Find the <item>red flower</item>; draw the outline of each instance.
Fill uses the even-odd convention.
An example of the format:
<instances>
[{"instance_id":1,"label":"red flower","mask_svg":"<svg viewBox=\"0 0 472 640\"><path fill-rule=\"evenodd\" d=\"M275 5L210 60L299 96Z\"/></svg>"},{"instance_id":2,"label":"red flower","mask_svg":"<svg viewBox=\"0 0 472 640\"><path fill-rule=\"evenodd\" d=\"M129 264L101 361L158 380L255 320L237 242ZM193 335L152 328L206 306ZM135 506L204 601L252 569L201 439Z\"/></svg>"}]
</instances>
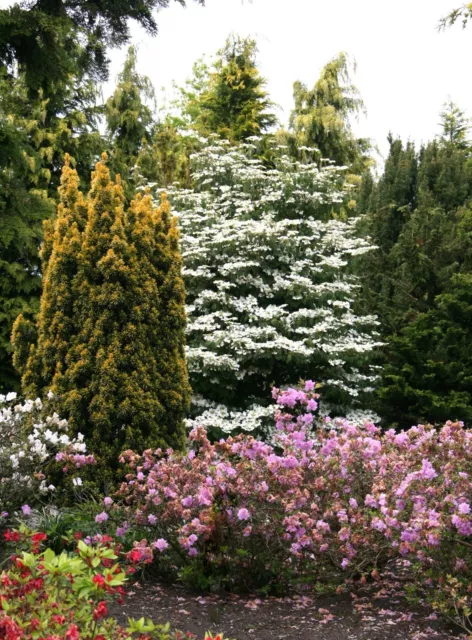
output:
<instances>
[{"instance_id":1,"label":"red flower","mask_svg":"<svg viewBox=\"0 0 472 640\"><path fill-rule=\"evenodd\" d=\"M68 640L80 640L80 636L78 627L74 624L72 624L67 631L64 637Z\"/></svg>"},{"instance_id":2,"label":"red flower","mask_svg":"<svg viewBox=\"0 0 472 640\"><path fill-rule=\"evenodd\" d=\"M67 618L63 615L56 614L51 616L51 620L55 623L61 625L65 623L66 619Z\"/></svg>"},{"instance_id":3,"label":"red flower","mask_svg":"<svg viewBox=\"0 0 472 640\"><path fill-rule=\"evenodd\" d=\"M105 580L103 576L99 574L98 574L93 577L93 582L98 585L99 588L101 588L104 586L105 582Z\"/></svg>"},{"instance_id":4,"label":"red flower","mask_svg":"<svg viewBox=\"0 0 472 640\"><path fill-rule=\"evenodd\" d=\"M93 620L97 620L103 617L108 613L107 609L107 605L105 601L101 601L103 602L99 602L93 613Z\"/></svg>"},{"instance_id":5,"label":"red flower","mask_svg":"<svg viewBox=\"0 0 472 640\"><path fill-rule=\"evenodd\" d=\"M78 531L74 533L74 537L77 541L78 540L82 539L83 535L83 533Z\"/></svg>"},{"instance_id":6,"label":"red flower","mask_svg":"<svg viewBox=\"0 0 472 640\"><path fill-rule=\"evenodd\" d=\"M9 542L17 542L21 539L20 538L18 531L13 531L13 532L8 529L4 534L4 539Z\"/></svg>"},{"instance_id":7,"label":"red flower","mask_svg":"<svg viewBox=\"0 0 472 640\"><path fill-rule=\"evenodd\" d=\"M12 583L8 575L4 574L1 577L1 581L3 586L10 586Z\"/></svg>"},{"instance_id":8,"label":"red flower","mask_svg":"<svg viewBox=\"0 0 472 640\"><path fill-rule=\"evenodd\" d=\"M141 553L139 550L135 549L128 553L128 559L132 561L133 562L139 562L141 558Z\"/></svg>"},{"instance_id":9,"label":"red flower","mask_svg":"<svg viewBox=\"0 0 472 640\"><path fill-rule=\"evenodd\" d=\"M45 533L41 532L37 532L31 536L31 539L34 544L38 544L42 541L46 540L47 539L47 535Z\"/></svg>"},{"instance_id":10,"label":"red flower","mask_svg":"<svg viewBox=\"0 0 472 640\"><path fill-rule=\"evenodd\" d=\"M35 630L39 627L40 623L40 620L37 618L33 618L30 620L30 624L31 630Z\"/></svg>"}]
</instances>

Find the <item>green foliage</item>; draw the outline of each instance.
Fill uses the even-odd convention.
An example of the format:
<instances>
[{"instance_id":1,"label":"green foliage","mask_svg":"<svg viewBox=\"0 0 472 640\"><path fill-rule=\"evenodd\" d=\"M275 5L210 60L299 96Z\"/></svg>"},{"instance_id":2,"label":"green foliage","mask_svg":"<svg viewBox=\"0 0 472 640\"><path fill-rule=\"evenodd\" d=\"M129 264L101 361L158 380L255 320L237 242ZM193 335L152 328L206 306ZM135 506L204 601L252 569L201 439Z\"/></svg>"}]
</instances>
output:
<instances>
[{"instance_id":1,"label":"green foliage","mask_svg":"<svg viewBox=\"0 0 472 640\"><path fill-rule=\"evenodd\" d=\"M202 135L216 134L234 143L246 140L252 136L263 134L276 123L276 117L270 111L272 105L264 88L265 80L261 77L256 63L257 47L255 40L232 35L220 51L213 69L209 71L203 62L194 66L194 77L181 92L182 98L181 106L183 118L197 131Z\"/></svg>"},{"instance_id":2,"label":"green foliage","mask_svg":"<svg viewBox=\"0 0 472 640\"><path fill-rule=\"evenodd\" d=\"M1 98L0 103L0 391L10 391L18 388L18 381L12 366L10 336L13 323L19 313L35 313L39 305L39 293L41 284L38 251L42 234L42 220L50 215L53 209L53 203L48 199L46 194L36 186L41 160L31 142L26 122L20 117L7 112L5 100ZM10 94L10 82L1 74L0 79L0 94L2 98Z\"/></svg>"},{"instance_id":3,"label":"green foliage","mask_svg":"<svg viewBox=\"0 0 472 640\"><path fill-rule=\"evenodd\" d=\"M125 193L130 200L134 192L131 174L141 147L151 141L154 120L152 110L145 101L154 101L154 92L150 79L138 73L136 69L136 51L135 47L130 47L122 72L118 75L118 83L112 96L107 100L106 109L107 132L112 151L110 166L115 173L120 175L124 182Z\"/></svg>"},{"instance_id":4,"label":"green foliage","mask_svg":"<svg viewBox=\"0 0 472 640\"><path fill-rule=\"evenodd\" d=\"M384 372L382 387L379 391L384 417L389 423L397 422L400 416L402 426L419 420L436 423L445 419L462 420L468 424L472 423L472 332L472 274L457 274L447 283L448 291L437 296L430 310L419 315L402 330L399 335L393 338Z\"/></svg>"},{"instance_id":5,"label":"green foliage","mask_svg":"<svg viewBox=\"0 0 472 640\"><path fill-rule=\"evenodd\" d=\"M183 417L188 404L189 390L184 352L184 293L176 222L165 199L157 210L153 208L149 196L137 196L125 213L123 191L119 182L113 183L104 162L97 163L90 194L85 198L79 190L77 173L66 160L63 173L57 221L47 245L52 247L43 265L44 279L41 307L37 322L38 338L21 373L24 392L42 395L50 389L60 398L62 410L74 431L83 433L104 467L113 468L121 451L131 446L141 449L158 446L180 448L184 439ZM21 317L16 322L13 338L15 353L25 354L24 322Z\"/></svg>"},{"instance_id":6,"label":"green foliage","mask_svg":"<svg viewBox=\"0 0 472 640\"><path fill-rule=\"evenodd\" d=\"M108 68L107 47L124 45L130 38L128 20L134 19L150 33L156 33L157 27L153 11L170 5L170 0L106 0L101 2L66 0L31 0L0 10L0 323L0 391L7 391L20 386L12 367L9 340L14 318L20 313L33 316L39 308L40 277L38 252L42 239L41 221L50 217L53 212L53 204L49 199L55 199L65 155L70 154L82 180L82 188L88 190L90 173L104 146L98 124L104 108L100 105L99 83L107 78ZM118 158L122 173L128 158ZM130 110L127 106L123 117L127 119Z\"/></svg>"},{"instance_id":7,"label":"green foliage","mask_svg":"<svg viewBox=\"0 0 472 640\"><path fill-rule=\"evenodd\" d=\"M469 296L467 292L472 272L471 234L472 224L469 204L472 197L472 176L467 139L468 123L462 111L450 102L441 115L443 134L416 152L412 144L403 145L400 140L390 139L390 152L383 175L369 196L366 232L370 234L378 249L365 257L362 264L363 304L380 318L382 335L386 343L380 363L384 368L376 409L386 423L404 427L423 421L439 422L448 419L459 419L470 423L472 416L470 410L472 365L469 348Z\"/></svg>"},{"instance_id":8,"label":"green foliage","mask_svg":"<svg viewBox=\"0 0 472 640\"><path fill-rule=\"evenodd\" d=\"M42 221L49 218L54 210L54 198L59 181L60 167L67 152L72 154L80 171L89 174L101 146L101 136L98 130L98 119L100 108L96 106L97 91L89 81L71 79L67 87L63 87L61 101L42 98L42 89L37 98L29 100L25 76L11 77L4 70L0 78L0 137L2 144L0 155L0 215L2 219L0 238L0 295L2 299L0 322L0 389L7 391L18 387L18 380L12 369L9 341L14 319L20 313L33 316L38 310L41 281L39 251L43 236Z\"/></svg>"},{"instance_id":9,"label":"green foliage","mask_svg":"<svg viewBox=\"0 0 472 640\"><path fill-rule=\"evenodd\" d=\"M82 540L78 541L71 552L56 552L50 548L41 551L41 545L47 536L42 532L32 532L22 526L19 531L9 532L8 539L15 542L15 561L8 563L6 570L1 573L0 598L0 632L5 630L10 640L35 640L53 632L56 638L92 640L99 638L106 640L142 638L144 633L149 640L177 640L183 636L180 632L171 630L169 624L156 625L149 619L142 618L138 619L129 618L126 630L108 613L108 605L117 600L121 601L129 567L123 563L130 560L129 556L120 556L120 544L110 545L111 537L107 541L108 546L85 544Z\"/></svg>"},{"instance_id":10,"label":"green foliage","mask_svg":"<svg viewBox=\"0 0 472 640\"><path fill-rule=\"evenodd\" d=\"M162 122L157 123L154 128L154 134L151 142L143 144L136 160L136 171L135 182L147 184L152 183L166 188L173 184L188 188L192 183L190 155L200 149L200 141L193 135L180 132L171 119L167 119Z\"/></svg>"},{"instance_id":11,"label":"green foliage","mask_svg":"<svg viewBox=\"0 0 472 640\"><path fill-rule=\"evenodd\" d=\"M466 117L464 111L459 108L454 102L449 101L444 104L444 108L440 115L441 119L441 123L443 130L442 139L460 148L466 149L469 145L467 138L468 133L470 129L470 119Z\"/></svg>"},{"instance_id":12,"label":"green foliage","mask_svg":"<svg viewBox=\"0 0 472 640\"><path fill-rule=\"evenodd\" d=\"M290 117L290 128L293 132L297 147L313 147L318 148L321 158L333 161L337 164L351 167L354 173L362 173L368 159L367 154L370 148L370 141L355 138L348 119L364 111L364 104L357 89L351 82L351 66L346 53L340 53L324 67L312 90L299 81L295 82L293 90L295 105Z\"/></svg>"},{"instance_id":13,"label":"green foliage","mask_svg":"<svg viewBox=\"0 0 472 640\"><path fill-rule=\"evenodd\" d=\"M47 99L55 95L68 83L70 76L85 74L97 81L107 79L108 63L105 49L109 46L122 46L130 40L129 20L135 20L152 35L158 31L154 15L155 10L168 7L171 0L104 0L98 3L90 0L78 3L74 0L31 0L0 11L0 62L11 71L17 65L20 73L24 73L29 93L35 98L42 89ZM178 0L184 6L185 0ZM204 0L198 0L202 5Z\"/></svg>"}]
</instances>

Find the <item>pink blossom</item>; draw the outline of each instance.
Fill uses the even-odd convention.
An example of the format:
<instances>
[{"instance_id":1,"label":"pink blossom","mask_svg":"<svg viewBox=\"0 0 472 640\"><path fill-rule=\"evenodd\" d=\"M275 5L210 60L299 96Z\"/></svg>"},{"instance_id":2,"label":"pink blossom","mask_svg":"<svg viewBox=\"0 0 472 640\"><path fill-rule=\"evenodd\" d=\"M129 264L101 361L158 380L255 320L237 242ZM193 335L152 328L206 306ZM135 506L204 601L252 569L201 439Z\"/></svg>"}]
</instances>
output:
<instances>
[{"instance_id":1,"label":"pink blossom","mask_svg":"<svg viewBox=\"0 0 472 640\"><path fill-rule=\"evenodd\" d=\"M109 515L105 512L101 512L101 513L95 516L95 522L100 523L102 523L108 520Z\"/></svg>"},{"instance_id":2,"label":"pink blossom","mask_svg":"<svg viewBox=\"0 0 472 640\"><path fill-rule=\"evenodd\" d=\"M161 553L166 550L169 546L169 545L165 539L161 538L159 538L153 543L153 547L159 550Z\"/></svg>"},{"instance_id":3,"label":"pink blossom","mask_svg":"<svg viewBox=\"0 0 472 640\"><path fill-rule=\"evenodd\" d=\"M241 521L247 520L251 518L251 515L247 508L242 508L238 510L237 515L238 519Z\"/></svg>"}]
</instances>

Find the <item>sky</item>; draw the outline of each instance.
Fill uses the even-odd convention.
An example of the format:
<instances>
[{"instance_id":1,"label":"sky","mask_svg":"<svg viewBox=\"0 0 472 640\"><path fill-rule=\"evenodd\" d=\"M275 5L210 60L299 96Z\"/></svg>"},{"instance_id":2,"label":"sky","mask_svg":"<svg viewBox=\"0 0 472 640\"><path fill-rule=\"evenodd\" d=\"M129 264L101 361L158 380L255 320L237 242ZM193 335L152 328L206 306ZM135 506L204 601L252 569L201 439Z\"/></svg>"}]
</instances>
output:
<instances>
[{"instance_id":1,"label":"sky","mask_svg":"<svg viewBox=\"0 0 472 640\"><path fill-rule=\"evenodd\" d=\"M436 28L440 18L461 4L460 0L206 0L205 8L189 0L186 10L176 3L159 13L159 35L150 38L141 28L133 27L133 44L138 45L138 70L150 77L157 90L164 86L169 91L174 80L181 85L190 74L194 61L203 55L213 56L231 32L256 38L259 50L259 65L272 100L281 107L277 112L280 121L286 125L293 104L292 85L297 79L311 86L315 83L323 66L340 51L346 51L358 63L354 80L366 104L367 117L352 125L358 135L372 138L384 156L388 153L387 136L389 132L419 143L428 140L439 132L439 113L444 102L450 97L472 116L472 84L470 76L470 61L472 57L472 24L464 30L459 24L440 34ZM125 50L113 50L111 54L110 84L105 88L105 95L110 93L125 56Z\"/></svg>"}]
</instances>

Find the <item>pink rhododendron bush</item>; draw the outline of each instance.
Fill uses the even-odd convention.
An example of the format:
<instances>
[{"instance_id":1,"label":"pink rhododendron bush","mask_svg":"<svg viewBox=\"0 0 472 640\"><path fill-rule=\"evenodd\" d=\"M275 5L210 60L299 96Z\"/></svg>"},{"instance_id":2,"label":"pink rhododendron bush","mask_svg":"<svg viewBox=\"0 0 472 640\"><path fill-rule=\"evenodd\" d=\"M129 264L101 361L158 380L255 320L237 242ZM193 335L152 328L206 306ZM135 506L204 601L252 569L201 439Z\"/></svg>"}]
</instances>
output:
<instances>
[{"instance_id":1,"label":"pink rhododendron bush","mask_svg":"<svg viewBox=\"0 0 472 640\"><path fill-rule=\"evenodd\" d=\"M468 585L472 563L472 518L470 502L472 498L472 435L459 423L448 422L441 428L419 425L399 434L391 430L383 433L373 424L356 425L342 420L316 419L317 398L312 381L306 383L303 389L273 390L277 406L276 429L272 445L242 435L212 444L201 427L191 431L189 453L149 451L139 455L127 450L121 458L131 470L114 500L106 497L103 511L97 517L98 522L118 524L117 535L139 531L155 550L157 570L163 575L178 573L183 581L205 588L283 590L292 584L340 581L378 573L385 561L399 557L411 562L412 576L419 573L422 582L441 589L432 591L437 606L450 613L456 604L463 613L471 602Z\"/></svg>"}]
</instances>

